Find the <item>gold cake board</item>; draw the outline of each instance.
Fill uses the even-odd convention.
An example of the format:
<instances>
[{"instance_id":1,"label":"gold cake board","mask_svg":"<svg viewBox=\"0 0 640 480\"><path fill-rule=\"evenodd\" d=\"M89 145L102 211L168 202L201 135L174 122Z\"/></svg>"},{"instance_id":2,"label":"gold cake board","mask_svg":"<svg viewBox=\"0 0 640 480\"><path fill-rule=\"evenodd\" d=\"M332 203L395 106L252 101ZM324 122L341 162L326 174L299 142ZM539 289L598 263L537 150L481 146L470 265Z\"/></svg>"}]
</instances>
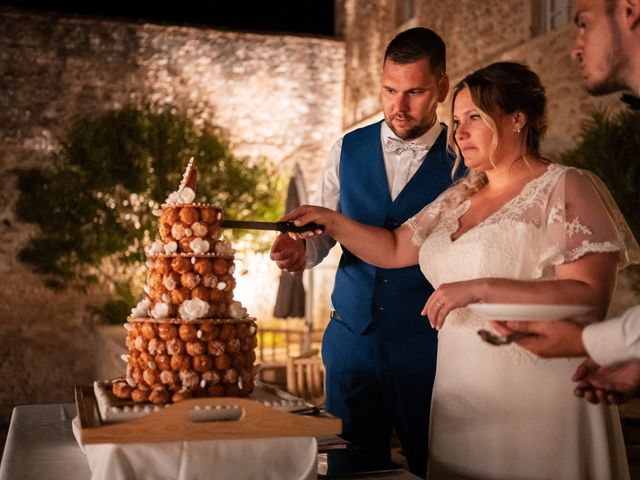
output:
<instances>
[{"instance_id":1,"label":"gold cake board","mask_svg":"<svg viewBox=\"0 0 640 480\"><path fill-rule=\"evenodd\" d=\"M320 437L339 434L341 430L341 420L334 417L319 417L298 415L277 410L250 399L233 397L195 398L176 403L142 417L115 424L102 424L100 417L93 387L88 385L75 385L75 399L80 425L79 435L81 444L116 443L142 443L234 439L253 438L292 437ZM237 420L215 421L193 421L189 413L193 409L237 407L241 408L241 415Z\"/></svg>"}]
</instances>

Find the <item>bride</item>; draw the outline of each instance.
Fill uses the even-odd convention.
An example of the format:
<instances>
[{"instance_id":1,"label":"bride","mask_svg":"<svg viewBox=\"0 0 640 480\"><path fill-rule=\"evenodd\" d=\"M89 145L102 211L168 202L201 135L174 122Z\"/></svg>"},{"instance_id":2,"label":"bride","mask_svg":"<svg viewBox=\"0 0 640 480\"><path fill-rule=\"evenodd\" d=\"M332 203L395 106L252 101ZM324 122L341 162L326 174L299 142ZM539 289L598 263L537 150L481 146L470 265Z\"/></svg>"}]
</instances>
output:
<instances>
[{"instance_id":1,"label":"bride","mask_svg":"<svg viewBox=\"0 0 640 480\"><path fill-rule=\"evenodd\" d=\"M365 261L387 269L417 264L436 290L426 301L423 312L433 327L440 330L436 377L432 399L429 462L429 479L576 479L628 479L629 475L618 414L615 408L591 405L573 396L570 377L580 360L543 360L514 345L495 347L481 341L475 332L488 324L465 307L472 303L593 304L596 316L603 319L612 296L617 270L627 260L622 230L628 229L602 181L588 172L547 162L540 154L540 141L546 129L544 90L536 74L521 64L501 61L481 69L463 79L454 89L449 143L457 153L456 168L463 157L469 172L464 178L403 225L392 231L360 224L332 210L304 205L282 218L301 225L314 221L346 248ZM290 235L301 238L323 233L317 231Z\"/></svg>"}]
</instances>

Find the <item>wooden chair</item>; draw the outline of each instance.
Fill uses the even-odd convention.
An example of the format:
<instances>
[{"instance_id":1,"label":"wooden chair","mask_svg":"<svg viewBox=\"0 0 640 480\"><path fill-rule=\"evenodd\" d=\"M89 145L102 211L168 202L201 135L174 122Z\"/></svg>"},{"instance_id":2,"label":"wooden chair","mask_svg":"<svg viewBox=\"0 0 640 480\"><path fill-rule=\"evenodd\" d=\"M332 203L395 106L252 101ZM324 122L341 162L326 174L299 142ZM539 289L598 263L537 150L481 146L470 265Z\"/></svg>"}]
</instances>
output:
<instances>
[{"instance_id":1,"label":"wooden chair","mask_svg":"<svg viewBox=\"0 0 640 480\"><path fill-rule=\"evenodd\" d=\"M317 351L315 349L296 357L288 357L287 364L287 390L291 394L305 399L311 403L318 406L324 404L325 400L325 372L323 362Z\"/></svg>"}]
</instances>

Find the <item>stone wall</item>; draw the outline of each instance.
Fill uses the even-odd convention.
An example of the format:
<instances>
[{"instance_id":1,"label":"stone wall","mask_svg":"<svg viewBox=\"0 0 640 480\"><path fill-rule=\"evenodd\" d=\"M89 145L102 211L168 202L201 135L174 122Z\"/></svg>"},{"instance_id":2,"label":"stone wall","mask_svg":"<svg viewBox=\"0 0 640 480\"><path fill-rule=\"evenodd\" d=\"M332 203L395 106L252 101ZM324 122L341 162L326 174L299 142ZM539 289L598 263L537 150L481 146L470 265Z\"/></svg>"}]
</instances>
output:
<instances>
[{"instance_id":1,"label":"stone wall","mask_svg":"<svg viewBox=\"0 0 640 480\"><path fill-rule=\"evenodd\" d=\"M148 101L173 106L196 119L222 127L233 144L235 153L256 159L267 157L289 171L298 162L308 185L314 185L330 144L341 134L344 75L344 47L341 42L326 38L285 35L268 35L40 14L0 8L0 218L0 237L3 247L0 257L0 380L0 417L8 418L14 404L70 401L73 383L95 379L97 349L95 323L86 306L101 299L100 293L53 292L45 288L41 279L14 258L33 229L16 221L13 210L17 194L16 173L19 168L43 165L75 119L94 115L133 102Z\"/></svg>"}]
</instances>

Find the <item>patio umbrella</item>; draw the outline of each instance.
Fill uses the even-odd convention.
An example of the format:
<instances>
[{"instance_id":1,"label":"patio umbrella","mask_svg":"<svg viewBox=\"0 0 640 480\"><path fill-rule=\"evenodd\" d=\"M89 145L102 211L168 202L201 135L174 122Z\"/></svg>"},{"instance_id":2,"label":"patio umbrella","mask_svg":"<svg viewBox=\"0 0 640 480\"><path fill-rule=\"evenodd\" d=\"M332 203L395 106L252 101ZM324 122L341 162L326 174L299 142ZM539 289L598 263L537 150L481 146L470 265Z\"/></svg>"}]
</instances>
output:
<instances>
[{"instance_id":1,"label":"patio umbrella","mask_svg":"<svg viewBox=\"0 0 640 480\"><path fill-rule=\"evenodd\" d=\"M294 276L288 273L282 272L280 278L274 310L274 317L278 318L301 317L305 317L305 291L301 275ZM295 176L290 179L285 206L286 213L301 205Z\"/></svg>"}]
</instances>

